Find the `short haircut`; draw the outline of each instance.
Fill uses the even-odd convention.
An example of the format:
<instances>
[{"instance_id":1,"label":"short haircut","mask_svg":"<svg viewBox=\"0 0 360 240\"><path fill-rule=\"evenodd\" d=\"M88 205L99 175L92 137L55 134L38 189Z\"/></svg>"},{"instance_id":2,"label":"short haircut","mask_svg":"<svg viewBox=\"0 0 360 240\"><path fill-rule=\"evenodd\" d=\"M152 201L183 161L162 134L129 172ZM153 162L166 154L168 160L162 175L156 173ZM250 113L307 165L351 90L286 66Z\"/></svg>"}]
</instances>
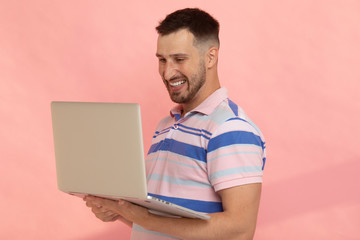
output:
<instances>
[{"instance_id":1,"label":"short haircut","mask_svg":"<svg viewBox=\"0 0 360 240\"><path fill-rule=\"evenodd\" d=\"M214 41L219 47L219 22L206 12L197 8L186 8L184 9L178 10L166 16L166 18L162 21L159 24L156 28L157 32L162 36L170 34L182 29L186 29L190 31L194 36L196 42L193 44L200 43L210 41Z\"/></svg>"}]
</instances>

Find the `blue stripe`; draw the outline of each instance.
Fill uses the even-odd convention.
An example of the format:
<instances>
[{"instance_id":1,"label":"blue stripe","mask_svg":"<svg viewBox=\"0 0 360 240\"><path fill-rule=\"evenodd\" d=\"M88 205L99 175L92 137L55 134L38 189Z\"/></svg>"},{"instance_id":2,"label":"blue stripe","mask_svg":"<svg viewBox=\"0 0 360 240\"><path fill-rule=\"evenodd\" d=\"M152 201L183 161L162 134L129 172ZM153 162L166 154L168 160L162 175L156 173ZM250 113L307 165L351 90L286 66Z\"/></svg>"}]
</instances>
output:
<instances>
[{"instance_id":1,"label":"blue stripe","mask_svg":"<svg viewBox=\"0 0 360 240\"><path fill-rule=\"evenodd\" d=\"M266 160L266 158L263 158L263 164L262 169L263 171L265 166Z\"/></svg>"},{"instance_id":2,"label":"blue stripe","mask_svg":"<svg viewBox=\"0 0 360 240\"><path fill-rule=\"evenodd\" d=\"M169 132L171 130L167 130L169 131L162 132L154 135L153 138L159 137L158 136Z\"/></svg>"},{"instance_id":3,"label":"blue stripe","mask_svg":"<svg viewBox=\"0 0 360 240\"><path fill-rule=\"evenodd\" d=\"M160 135L161 135L170 131L171 127L167 127L169 128L162 129L161 131L156 131L153 137L154 138L155 138Z\"/></svg>"},{"instance_id":4,"label":"blue stripe","mask_svg":"<svg viewBox=\"0 0 360 240\"><path fill-rule=\"evenodd\" d=\"M192 132L188 131L178 128L179 131L190 134L197 136L202 136L207 139L209 140L211 138L207 136L202 134Z\"/></svg>"},{"instance_id":5,"label":"blue stripe","mask_svg":"<svg viewBox=\"0 0 360 240\"><path fill-rule=\"evenodd\" d=\"M230 175L243 173L256 172L260 172L262 171L262 167L258 166L245 166L243 167L233 168L219 171L212 174L211 174L209 178L210 180L211 181L216 178L222 177Z\"/></svg>"},{"instance_id":6,"label":"blue stripe","mask_svg":"<svg viewBox=\"0 0 360 240\"><path fill-rule=\"evenodd\" d=\"M226 121L229 121L238 120L251 124L249 122L244 119L243 119L239 117L233 117L235 118L231 118Z\"/></svg>"},{"instance_id":7,"label":"blue stripe","mask_svg":"<svg viewBox=\"0 0 360 240\"><path fill-rule=\"evenodd\" d=\"M235 115L238 116L238 106L233 102L229 99L228 100L229 106Z\"/></svg>"},{"instance_id":8,"label":"blue stripe","mask_svg":"<svg viewBox=\"0 0 360 240\"><path fill-rule=\"evenodd\" d=\"M149 196L155 197L165 201L171 202L171 203L197 211L207 213L223 212L222 203L220 202L205 201L189 199L170 197L164 196L148 193Z\"/></svg>"},{"instance_id":9,"label":"blue stripe","mask_svg":"<svg viewBox=\"0 0 360 240\"><path fill-rule=\"evenodd\" d=\"M235 144L249 144L256 145L262 147L263 147L263 142L262 142L260 137L251 132L243 131L232 131L230 132L224 133L210 140L208 146L208 152L210 152L218 149L219 148L224 147Z\"/></svg>"},{"instance_id":10,"label":"blue stripe","mask_svg":"<svg viewBox=\"0 0 360 240\"><path fill-rule=\"evenodd\" d=\"M183 127L183 128L195 131L200 133L189 132L191 131L181 130L183 129L179 128L177 129L183 132L198 136L202 136L207 139L209 140L212 134L209 132L203 129L199 129L188 127L182 124L178 124L179 127ZM156 131L154 136L152 137L154 138L165 133L168 133L170 129L176 129L172 126L167 128L159 132L160 131ZM207 136L208 134L210 136ZM207 135L205 135L206 133Z\"/></svg>"},{"instance_id":11,"label":"blue stripe","mask_svg":"<svg viewBox=\"0 0 360 240\"><path fill-rule=\"evenodd\" d=\"M206 134L208 134L209 136L213 135L211 133L203 129L199 129L186 126L182 124L177 125L194 131L203 132Z\"/></svg>"},{"instance_id":12,"label":"blue stripe","mask_svg":"<svg viewBox=\"0 0 360 240\"><path fill-rule=\"evenodd\" d=\"M236 118L231 118L226 121L239 120L245 122L249 124L259 133L261 133L260 129L253 123L250 119L246 120L239 117L234 117ZM265 148L265 142L262 142L263 146L262 147L264 151Z\"/></svg>"},{"instance_id":13,"label":"blue stripe","mask_svg":"<svg viewBox=\"0 0 360 240\"><path fill-rule=\"evenodd\" d=\"M171 128L172 127L168 127L163 129L158 133L162 134L164 131L168 132Z\"/></svg>"},{"instance_id":14,"label":"blue stripe","mask_svg":"<svg viewBox=\"0 0 360 240\"><path fill-rule=\"evenodd\" d=\"M200 161L205 162L206 162L206 150L203 148L188 144L171 139L164 139L159 142L152 145L149 150L148 154L159 151L168 151Z\"/></svg>"},{"instance_id":15,"label":"blue stripe","mask_svg":"<svg viewBox=\"0 0 360 240\"><path fill-rule=\"evenodd\" d=\"M181 119L181 114L174 114L174 116L176 120L177 121Z\"/></svg>"},{"instance_id":16,"label":"blue stripe","mask_svg":"<svg viewBox=\"0 0 360 240\"><path fill-rule=\"evenodd\" d=\"M182 185L195 187L204 188L212 188L212 186L210 183L206 182L207 183L201 182L177 178L166 175L156 174L152 174L147 177L148 182L150 180L165 182L168 182L172 184L178 185Z\"/></svg>"}]
</instances>

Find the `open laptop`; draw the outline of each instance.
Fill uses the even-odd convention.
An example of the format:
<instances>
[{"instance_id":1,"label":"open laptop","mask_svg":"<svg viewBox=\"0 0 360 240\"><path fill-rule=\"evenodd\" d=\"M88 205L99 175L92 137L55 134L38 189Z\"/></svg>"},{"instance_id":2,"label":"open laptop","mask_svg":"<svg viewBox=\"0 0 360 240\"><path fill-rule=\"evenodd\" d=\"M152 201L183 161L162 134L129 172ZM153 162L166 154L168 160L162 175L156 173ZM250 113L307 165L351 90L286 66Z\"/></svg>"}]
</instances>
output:
<instances>
[{"instance_id":1,"label":"open laptop","mask_svg":"<svg viewBox=\"0 0 360 240\"><path fill-rule=\"evenodd\" d=\"M209 215L186 208L149 196L147 190L140 107L137 103L100 103L78 102L52 102L51 107L58 187L61 191L78 196L92 195L115 200L123 199L148 208L150 212L166 216L210 219Z\"/></svg>"}]
</instances>

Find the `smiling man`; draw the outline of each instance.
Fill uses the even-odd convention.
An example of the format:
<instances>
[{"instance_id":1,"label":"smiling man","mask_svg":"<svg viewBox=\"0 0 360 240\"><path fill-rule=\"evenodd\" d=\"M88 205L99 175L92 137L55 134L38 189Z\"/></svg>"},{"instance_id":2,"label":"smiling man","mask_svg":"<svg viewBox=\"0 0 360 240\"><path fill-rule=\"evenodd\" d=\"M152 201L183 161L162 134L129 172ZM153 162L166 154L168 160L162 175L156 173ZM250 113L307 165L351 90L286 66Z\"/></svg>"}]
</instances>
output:
<instances>
[{"instance_id":1,"label":"smiling man","mask_svg":"<svg viewBox=\"0 0 360 240\"><path fill-rule=\"evenodd\" d=\"M156 129L146 161L146 165L149 194L185 207L210 214L210 220L165 217L152 214L146 209L122 200L117 202L100 198L90 197L85 198L87 206L91 208L96 216L103 221L121 221L132 227L132 239L252 239L254 234L260 198L262 177L265 160L265 141L259 129L253 124L240 107L229 99L225 88L221 88L217 70L219 43L219 23L207 13L198 9L181 9L167 16L156 29L159 33L156 55L159 61L159 72L171 98L177 105L171 111L169 116L160 121Z\"/></svg>"},{"instance_id":2,"label":"smiling man","mask_svg":"<svg viewBox=\"0 0 360 240\"><path fill-rule=\"evenodd\" d=\"M195 38L193 34L186 29L181 29L171 34L165 35L160 35L158 39L158 47L156 56L159 58L159 72L172 100L177 103L183 104L183 107L192 104L186 109L190 110L194 107L202 102L209 94L212 88L218 89L220 86L218 81L206 81L206 69L204 56L201 56L200 52L194 45ZM207 87L211 83L215 83L218 85L211 88ZM212 54L215 55L217 50L214 47ZM202 93L206 90L210 91L207 93Z\"/></svg>"}]
</instances>

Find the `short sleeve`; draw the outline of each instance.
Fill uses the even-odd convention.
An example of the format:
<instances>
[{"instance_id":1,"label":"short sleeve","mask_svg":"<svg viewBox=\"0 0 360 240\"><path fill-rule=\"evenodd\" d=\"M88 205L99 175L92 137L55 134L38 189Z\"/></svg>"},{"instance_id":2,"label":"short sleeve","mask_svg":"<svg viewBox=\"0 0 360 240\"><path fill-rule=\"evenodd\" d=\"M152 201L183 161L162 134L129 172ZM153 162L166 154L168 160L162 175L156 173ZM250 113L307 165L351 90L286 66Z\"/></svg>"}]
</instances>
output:
<instances>
[{"instance_id":1,"label":"short sleeve","mask_svg":"<svg viewBox=\"0 0 360 240\"><path fill-rule=\"evenodd\" d=\"M207 164L209 180L216 191L232 187L246 184L262 182L263 170L265 159L265 142L261 133L245 120L237 117L230 119L219 126L212 136L208 143L207 152Z\"/></svg>"}]
</instances>

